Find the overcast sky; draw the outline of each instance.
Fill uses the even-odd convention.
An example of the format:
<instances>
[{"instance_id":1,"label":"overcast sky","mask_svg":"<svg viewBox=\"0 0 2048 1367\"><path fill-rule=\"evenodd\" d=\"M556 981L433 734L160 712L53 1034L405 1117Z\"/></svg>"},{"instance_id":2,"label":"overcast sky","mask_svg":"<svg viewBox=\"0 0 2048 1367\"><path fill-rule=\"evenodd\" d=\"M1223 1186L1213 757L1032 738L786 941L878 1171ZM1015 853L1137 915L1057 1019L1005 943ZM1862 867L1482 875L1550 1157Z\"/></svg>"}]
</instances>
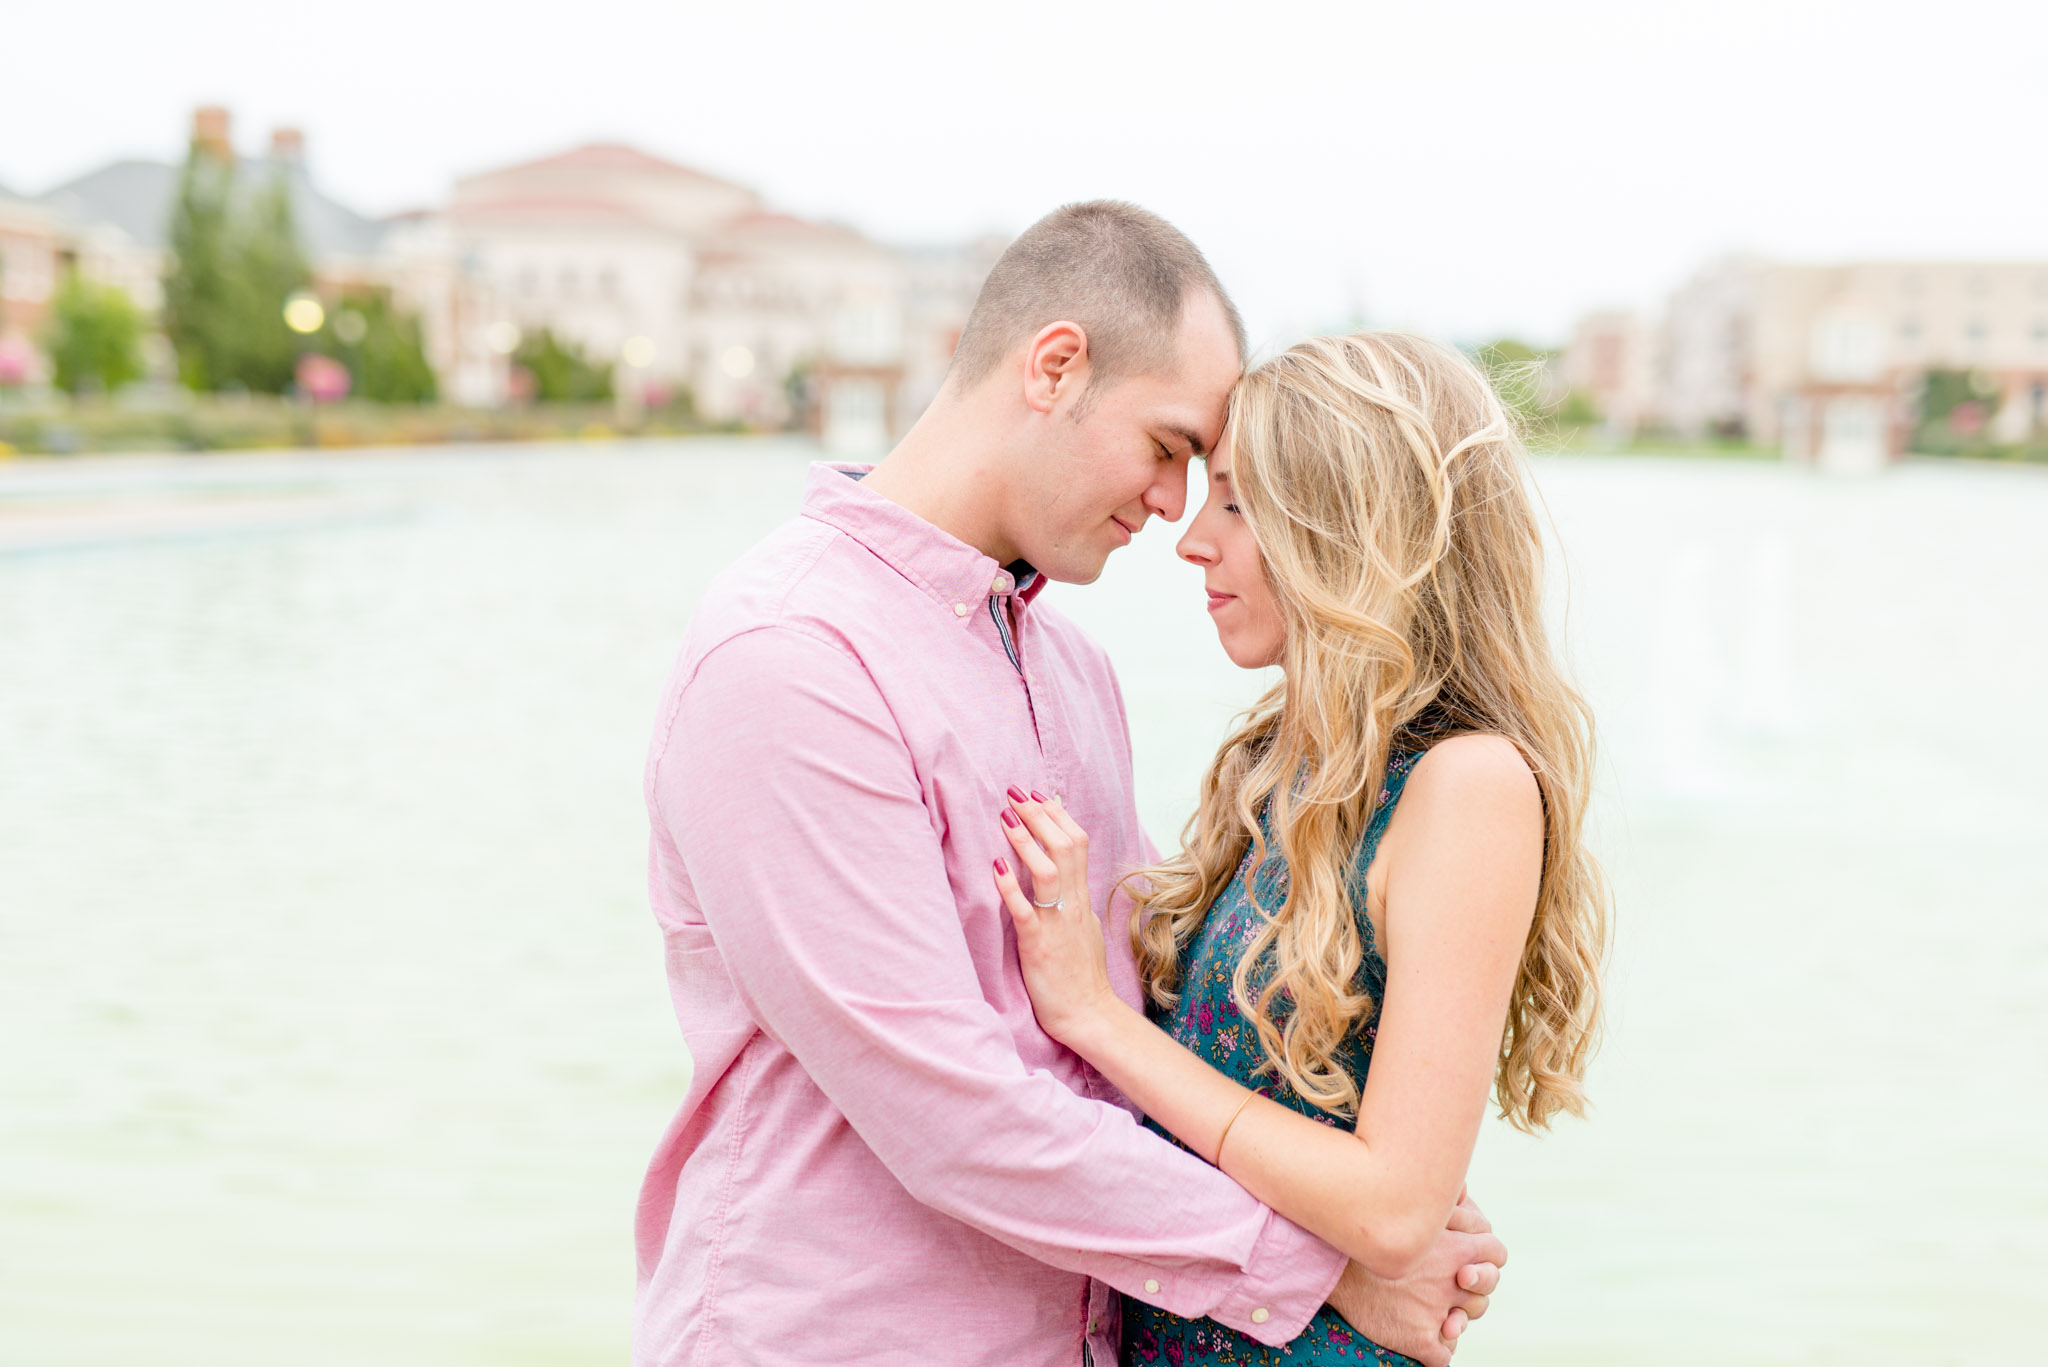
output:
<instances>
[{"instance_id":1,"label":"overcast sky","mask_svg":"<svg viewBox=\"0 0 2048 1367\"><path fill-rule=\"evenodd\" d=\"M1133 199L1170 217L1205 248L1263 339L1363 318L1467 341L1505 331L1556 340L1585 308L1654 302L1707 257L1738 248L1811 260L1888 255L2048 259L2048 4L1630 0L1626 3L1234 4L1101 0L1069 5L756 0L724 5L597 0L550 4L365 0L309 5L262 0L9 6L0 94L0 186L33 194L117 156L179 157L195 103L228 103L242 147L255 151L276 122L305 128L314 174L336 196L374 214L440 202L454 176L590 140L619 140L748 183L788 210L841 219L888 240L937 241L1022 226L1060 201L1101 195Z\"/></svg>"}]
</instances>

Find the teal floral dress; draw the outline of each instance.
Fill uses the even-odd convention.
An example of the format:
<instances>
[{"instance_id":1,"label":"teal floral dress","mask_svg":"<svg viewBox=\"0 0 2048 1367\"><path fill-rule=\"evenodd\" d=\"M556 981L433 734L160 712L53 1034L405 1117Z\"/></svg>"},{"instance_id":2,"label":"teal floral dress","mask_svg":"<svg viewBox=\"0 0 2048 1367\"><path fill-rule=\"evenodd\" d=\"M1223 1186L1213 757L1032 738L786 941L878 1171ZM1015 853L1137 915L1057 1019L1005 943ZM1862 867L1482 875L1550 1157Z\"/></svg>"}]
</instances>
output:
<instances>
[{"instance_id":1,"label":"teal floral dress","mask_svg":"<svg viewBox=\"0 0 2048 1367\"><path fill-rule=\"evenodd\" d=\"M1149 1008L1152 1019L1188 1049L1240 1083L1311 1118L1335 1126L1342 1122L1301 1099L1283 1080L1267 1072L1255 1028L1242 1017L1231 990L1235 967L1264 920L1254 905L1277 909L1284 897L1286 866L1276 848L1269 848L1267 859L1253 872L1250 849L1183 955L1180 1004L1170 1012ZM1245 1364L1303 1365L1374 1363L1419 1367L1414 1360L1371 1343L1326 1305L1290 1343L1271 1348L1212 1319L1183 1319L1129 1296L1122 1301L1122 1361L1126 1366L1164 1364L1170 1367L1238 1367ZM1408 777L1424 751L1392 755L1378 801L1357 857L1353 884L1364 951L1357 983L1376 1002L1371 1014L1342 1046L1338 1058L1362 1087L1370 1064L1387 970L1365 911L1365 875ZM1178 1140L1147 1118L1145 1125L1178 1145Z\"/></svg>"}]
</instances>

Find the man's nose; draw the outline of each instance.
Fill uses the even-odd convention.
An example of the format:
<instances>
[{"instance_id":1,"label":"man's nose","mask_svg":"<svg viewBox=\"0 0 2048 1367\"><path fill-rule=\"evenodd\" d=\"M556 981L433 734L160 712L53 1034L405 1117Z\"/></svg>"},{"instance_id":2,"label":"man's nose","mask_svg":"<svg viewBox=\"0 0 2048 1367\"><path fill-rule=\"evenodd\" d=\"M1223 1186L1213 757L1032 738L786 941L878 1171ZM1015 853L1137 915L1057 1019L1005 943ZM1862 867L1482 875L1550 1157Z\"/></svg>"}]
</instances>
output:
<instances>
[{"instance_id":1,"label":"man's nose","mask_svg":"<svg viewBox=\"0 0 2048 1367\"><path fill-rule=\"evenodd\" d=\"M1148 488L1143 502L1148 509L1169 523L1177 522L1186 509L1188 466L1182 461L1174 461L1169 473L1164 473Z\"/></svg>"}]
</instances>

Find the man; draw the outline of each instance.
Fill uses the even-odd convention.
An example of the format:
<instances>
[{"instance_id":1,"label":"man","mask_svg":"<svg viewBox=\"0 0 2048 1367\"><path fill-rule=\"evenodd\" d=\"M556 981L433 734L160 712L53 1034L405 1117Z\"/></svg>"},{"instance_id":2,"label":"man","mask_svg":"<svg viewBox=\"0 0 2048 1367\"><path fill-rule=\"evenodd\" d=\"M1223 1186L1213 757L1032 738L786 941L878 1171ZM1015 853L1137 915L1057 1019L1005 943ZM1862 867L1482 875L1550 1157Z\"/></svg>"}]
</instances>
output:
<instances>
[{"instance_id":1,"label":"man","mask_svg":"<svg viewBox=\"0 0 2048 1367\"><path fill-rule=\"evenodd\" d=\"M1049 580L1085 584L1150 518L1182 515L1189 461L1215 448L1244 351L1242 325L1200 253L1167 223L1128 205L1092 202L1055 211L1012 244L984 284L941 395L897 448L873 470L814 466L800 515L743 557L703 598L669 683L648 762L653 904L664 934L672 998L695 1064L691 1087L647 1174L638 1219L637 1367L867 1363L1029 1367L1115 1362L1116 1291L1283 1344L1327 1301L1379 1342L1441 1364L1465 1318L1482 1313L1506 1253L1467 1206L1421 1270L1402 1283L1379 1283L1199 1160L1146 1132L1102 1079L1037 1029L990 877L1007 787L1056 793L1091 835L1097 906L1109 908L1112 977L1128 1001L1139 994L1113 878L1153 855L1134 815L1127 724L1104 652L1042 601Z\"/></svg>"}]
</instances>

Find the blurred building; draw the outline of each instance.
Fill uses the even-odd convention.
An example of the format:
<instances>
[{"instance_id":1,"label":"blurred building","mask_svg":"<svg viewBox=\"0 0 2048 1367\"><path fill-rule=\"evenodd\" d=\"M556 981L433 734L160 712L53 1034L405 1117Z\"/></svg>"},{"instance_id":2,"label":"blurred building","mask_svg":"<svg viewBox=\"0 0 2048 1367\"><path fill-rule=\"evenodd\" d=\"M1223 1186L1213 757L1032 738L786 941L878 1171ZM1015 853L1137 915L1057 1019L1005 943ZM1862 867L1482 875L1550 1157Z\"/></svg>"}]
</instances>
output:
<instances>
[{"instance_id":1,"label":"blurred building","mask_svg":"<svg viewBox=\"0 0 2048 1367\"><path fill-rule=\"evenodd\" d=\"M706 419L809 427L843 449L874 448L906 428L936 392L969 309L1003 241L906 250L881 244L848 227L778 213L747 187L627 147L602 143L462 178L445 205L377 220L363 215L318 190L309 173L303 134L279 128L264 155L236 160L238 196L282 181L319 290L331 295L354 287L388 288L398 308L419 314L427 356L448 398L480 407L506 403L520 395L512 358L522 338L546 328L614 370L614 386L629 409L688 393ZM131 158L109 164L28 201L0 195L0 339L0 356L30 355L58 277L67 265L124 288L147 314L159 310L180 167ZM191 139L235 159L228 110L196 110Z\"/></svg>"},{"instance_id":2,"label":"blurred building","mask_svg":"<svg viewBox=\"0 0 2048 1367\"><path fill-rule=\"evenodd\" d=\"M1752 435L1754 376L1753 343L1760 282L1766 264L1752 258L1731 258L1706 267L1672 293L1656 334L1660 340L1653 410L1658 423L1688 438Z\"/></svg>"},{"instance_id":3,"label":"blurred building","mask_svg":"<svg viewBox=\"0 0 2048 1367\"><path fill-rule=\"evenodd\" d=\"M0 385L38 384L46 378L47 367L36 345L71 248L60 223L50 209L0 190Z\"/></svg>"},{"instance_id":4,"label":"blurred building","mask_svg":"<svg viewBox=\"0 0 2048 1367\"><path fill-rule=\"evenodd\" d=\"M1597 409L1609 435L1625 441L1652 417L1655 401L1655 362L1653 333L1636 314L1624 311L1604 311L1584 316L1575 328L1561 360L1563 388L1587 397Z\"/></svg>"},{"instance_id":5,"label":"blurred building","mask_svg":"<svg viewBox=\"0 0 2048 1367\"><path fill-rule=\"evenodd\" d=\"M1879 262L1807 266L1739 256L1711 264L1673 293L1658 325L1638 329L1610 314L1587 318L1570 353L1589 375L1616 376L1647 366L1652 376L1644 418L1684 437L1739 436L1781 448L1786 458L1842 470L1874 468L1903 454L1917 422L1919 389L1931 371L1966 371L1997 408L1991 435L2014 443L2048 427L2048 263Z\"/></svg>"},{"instance_id":6,"label":"blurred building","mask_svg":"<svg viewBox=\"0 0 2048 1367\"><path fill-rule=\"evenodd\" d=\"M849 228L775 212L747 187L624 146L599 144L461 179L442 215L451 255L478 278L502 316L494 321L500 345L544 327L621 366L615 384L640 388L649 403L686 386L703 417L778 425L802 421L841 446L874 446L904 428L929 399L991 259L981 250L908 253L879 244Z\"/></svg>"}]
</instances>

